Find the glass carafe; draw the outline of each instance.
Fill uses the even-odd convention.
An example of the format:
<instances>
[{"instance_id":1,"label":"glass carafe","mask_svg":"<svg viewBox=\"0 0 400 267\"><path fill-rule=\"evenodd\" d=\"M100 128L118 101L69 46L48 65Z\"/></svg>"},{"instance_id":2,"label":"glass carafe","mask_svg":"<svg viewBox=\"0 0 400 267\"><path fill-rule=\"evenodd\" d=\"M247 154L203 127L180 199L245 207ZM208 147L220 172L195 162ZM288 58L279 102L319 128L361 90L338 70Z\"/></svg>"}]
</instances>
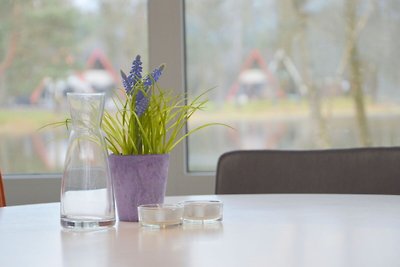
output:
<instances>
[{"instance_id":1,"label":"glass carafe","mask_svg":"<svg viewBox=\"0 0 400 267\"><path fill-rule=\"evenodd\" d=\"M108 156L105 141L100 127L103 114L105 97L104 93L87 94L81 93L68 93L67 96L72 122L61 187L61 225L66 228L73 229L87 229L104 228L115 224L115 211L113 190L108 163Z\"/></svg>"}]
</instances>

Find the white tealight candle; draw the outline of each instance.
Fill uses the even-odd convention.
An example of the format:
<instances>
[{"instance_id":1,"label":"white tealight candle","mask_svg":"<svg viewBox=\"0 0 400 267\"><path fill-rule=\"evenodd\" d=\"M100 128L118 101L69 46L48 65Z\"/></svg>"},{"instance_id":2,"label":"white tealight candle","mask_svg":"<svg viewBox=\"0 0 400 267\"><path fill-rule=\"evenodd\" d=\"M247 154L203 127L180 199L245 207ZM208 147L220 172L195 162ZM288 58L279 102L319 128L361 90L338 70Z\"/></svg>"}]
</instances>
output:
<instances>
[{"instance_id":1,"label":"white tealight candle","mask_svg":"<svg viewBox=\"0 0 400 267\"><path fill-rule=\"evenodd\" d=\"M146 205L142 205L138 207L139 222L143 226L148 226L152 227L163 228L171 226L179 225L182 223L183 211L183 206L178 204L177 205L169 204L150 204Z\"/></svg>"},{"instance_id":2,"label":"white tealight candle","mask_svg":"<svg viewBox=\"0 0 400 267\"><path fill-rule=\"evenodd\" d=\"M194 201L187 201L183 202L184 210L183 218L185 222L197 222L201 223L210 222L221 221L223 216L223 205L221 201L215 200L198 200Z\"/></svg>"}]
</instances>

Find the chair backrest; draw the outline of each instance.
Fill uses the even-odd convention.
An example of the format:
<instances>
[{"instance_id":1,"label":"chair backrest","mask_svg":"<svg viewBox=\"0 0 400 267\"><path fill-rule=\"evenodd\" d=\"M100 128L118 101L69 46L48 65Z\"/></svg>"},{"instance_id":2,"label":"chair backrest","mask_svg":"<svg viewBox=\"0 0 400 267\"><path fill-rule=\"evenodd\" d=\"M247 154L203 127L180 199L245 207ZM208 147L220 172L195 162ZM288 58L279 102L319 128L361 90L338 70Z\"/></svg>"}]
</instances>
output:
<instances>
[{"instance_id":1,"label":"chair backrest","mask_svg":"<svg viewBox=\"0 0 400 267\"><path fill-rule=\"evenodd\" d=\"M216 180L216 194L241 194L264 193L327 193L350 194L400 194L400 147L382 147L380 148L364 148L321 150L299 151L265 150L250 150L234 151L223 154L218 161Z\"/></svg>"},{"instance_id":2,"label":"chair backrest","mask_svg":"<svg viewBox=\"0 0 400 267\"><path fill-rule=\"evenodd\" d=\"M0 207L2 207L6 206L5 194L3 184L2 176L1 174L1 170L0 173Z\"/></svg>"}]
</instances>

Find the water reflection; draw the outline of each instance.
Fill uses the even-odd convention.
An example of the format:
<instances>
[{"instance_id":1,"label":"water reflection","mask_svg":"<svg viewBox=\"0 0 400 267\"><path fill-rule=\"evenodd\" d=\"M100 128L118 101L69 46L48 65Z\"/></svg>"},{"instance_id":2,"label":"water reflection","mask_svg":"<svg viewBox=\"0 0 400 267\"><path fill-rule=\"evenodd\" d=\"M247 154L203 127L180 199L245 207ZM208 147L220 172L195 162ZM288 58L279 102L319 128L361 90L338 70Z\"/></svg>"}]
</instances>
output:
<instances>
[{"instance_id":1,"label":"water reflection","mask_svg":"<svg viewBox=\"0 0 400 267\"><path fill-rule=\"evenodd\" d=\"M317 141L318 137L314 127L307 117L269 119L253 121L243 120L236 120L229 123L235 130L224 127L215 126L206 128L189 137L189 166L191 171L211 171L215 170L218 157L226 151L237 149L306 149L350 147L361 146L358 137L358 131L353 119L348 117L331 119L327 125L327 139L329 143L327 147L320 147ZM67 131L63 127L22 135L16 135L0 133L0 166L5 173L28 173L61 172L67 147L68 137ZM400 116L377 116L369 120L370 130L374 146L395 146L400 144L399 134L400 130ZM196 127L193 122L189 127Z\"/></svg>"},{"instance_id":2,"label":"water reflection","mask_svg":"<svg viewBox=\"0 0 400 267\"><path fill-rule=\"evenodd\" d=\"M18 135L7 133L0 133L0 166L5 173L26 173L61 172L64 162L67 146L68 137L65 129L53 129L55 130L38 131L31 133Z\"/></svg>"},{"instance_id":3,"label":"water reflection","mask_svg":"<svg viewBox=\"0 0 400 267\"><path fill-rule=\"evenodd\" d=\"M318 133L310 120L305 117L270 119L253 121L243 120L236 120L229 123L235 130L224 127L215 126L206 128L189 137L189 167L190 171L211 171L215 170L218 157L223 153L230 150L241 149L288 149L292 150L334 148L358 147L362 146L358 138L358 130L353 118L349 117L343 117L331 119L327 124L327 134L326 139L328 142L325 146L321 146L318 138ZM399 136L400 130L400 116L395 115L391 116L377 116L369 119L369 124L372 142L373 146L395 146L400 144L400 140ZM196 126L194 123L191 128Z\"/></svg>"}]
</instances>

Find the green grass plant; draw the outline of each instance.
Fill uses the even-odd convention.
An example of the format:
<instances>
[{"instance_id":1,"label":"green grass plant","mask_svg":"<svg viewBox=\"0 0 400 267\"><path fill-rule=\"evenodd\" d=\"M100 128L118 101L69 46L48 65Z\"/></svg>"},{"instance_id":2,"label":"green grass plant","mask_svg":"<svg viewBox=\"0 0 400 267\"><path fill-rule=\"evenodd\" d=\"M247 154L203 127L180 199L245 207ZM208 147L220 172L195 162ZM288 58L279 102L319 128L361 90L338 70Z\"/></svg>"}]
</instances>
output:
<instances>
[{"instance_id":1,"label":"green grass plant","mask_svg":"<svg viewBox=\"0 0 400 267\"><path fill-rule=\"evenodd\" d=\"M202 109L207 101L203 99L204 93L190 102L186 97L161 90L158 86L152 86L146 97L149 97L149 103L146 111L140 115L137 114L134 103L136 102L137 92L133 94L126 94L122 97L117 95L114 98L114 102L118 108L116 112L112 112L106 111L103 119L102 128L106 134L106 140L108 145L108 149L113 153L119 155L163 154L168 153L172 150L189 135L205 127L219 123L210 123L204 124L188 132L183 134L187 122L197 110Z\"/></svg>"},{"instance_id":2,"label":"green grass plant","mask_svg":"<svg viewBox=\"0 0 400 267\"><path fill-rule=\"evenodd\" d=\"M215 125L224 125L217 123L209 123L203 124L185 133L185 128L188 121L196 111L203 109L207 102L204 98L206 92L196 97L190 101L186 95L174 94L172 90L164 90L159 87L157 81L160 77L164 68L164 64L157 68L150 74L142 76L140 56L137 56L133 63L129 75L127 75L121 70L121 74L125 90L117 91L113 99L116 109L115 113L106 111L103 118L102 129L107 134L105 138L107 142L108 148L113 154L122 155L164 154L170 152L181 142L190 135L208 126Z\"/></svg>"}]
</instances>

